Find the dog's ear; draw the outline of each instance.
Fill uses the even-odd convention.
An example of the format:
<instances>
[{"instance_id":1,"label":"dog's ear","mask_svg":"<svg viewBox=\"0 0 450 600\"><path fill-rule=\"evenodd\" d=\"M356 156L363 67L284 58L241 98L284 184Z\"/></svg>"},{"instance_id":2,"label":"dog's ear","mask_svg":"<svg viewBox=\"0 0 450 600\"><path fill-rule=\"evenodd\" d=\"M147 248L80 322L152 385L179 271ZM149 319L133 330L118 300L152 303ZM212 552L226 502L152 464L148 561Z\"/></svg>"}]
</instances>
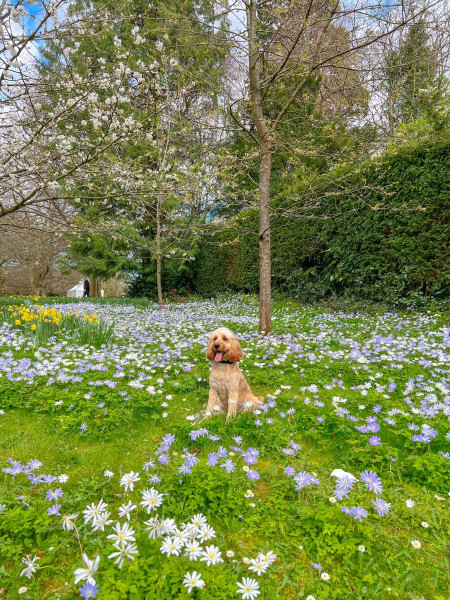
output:
<instances>
[{"instance_id":1,"label":"dog's ear","mask_svg":"<svg viewBox=\"0 0 450 600\"><path fill-rule=\"evenodd\" d=\"M215 357L215 354L213 342L213 336L211 336L208 342L206 354L207 359L211 361L213 361Z\"/></svg>"},{"instance_id":2,"label":"dog's ear","mask_svg":"<svg viewBox=\"0 0 450 600\"><path fill-rule=\"evenodd\" d=\"M237 337L233 334L232 340L231 341L231 345L230 349L227 354L227 357L230 362L239 362L242 358L243 354Z\"/></svg>"}]
</instances>

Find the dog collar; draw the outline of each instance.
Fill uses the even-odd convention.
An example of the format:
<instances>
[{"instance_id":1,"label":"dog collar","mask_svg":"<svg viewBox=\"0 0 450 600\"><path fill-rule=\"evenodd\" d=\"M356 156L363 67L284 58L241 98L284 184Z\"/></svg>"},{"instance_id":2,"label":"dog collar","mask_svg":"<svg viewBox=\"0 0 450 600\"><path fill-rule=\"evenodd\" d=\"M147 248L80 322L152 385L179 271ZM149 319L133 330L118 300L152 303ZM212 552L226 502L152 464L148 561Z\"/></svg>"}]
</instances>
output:
<instances>
[{"instance_id":1,"label":"dog collar","mask_svg":"<svg viewBox=\"0 0 450 600\"><path fill-rule=\"evenodd\" d=\"M220 364L235 364L234 362L226 360L227 361L220 361L219 365Z\"/></svg>"}]
</instances>

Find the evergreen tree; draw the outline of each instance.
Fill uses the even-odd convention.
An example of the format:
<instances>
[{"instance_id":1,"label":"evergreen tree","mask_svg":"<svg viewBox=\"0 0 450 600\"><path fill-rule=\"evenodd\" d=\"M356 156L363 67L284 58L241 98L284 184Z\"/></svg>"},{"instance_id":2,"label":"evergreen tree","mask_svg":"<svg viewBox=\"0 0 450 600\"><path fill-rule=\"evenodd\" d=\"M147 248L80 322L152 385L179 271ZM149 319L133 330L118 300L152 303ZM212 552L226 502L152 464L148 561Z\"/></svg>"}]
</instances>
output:
<instances>
[{"instance_id":1,"label":"evergreen tree","mask_svg":"<svg viewBox=\"0 0 450 600\"><path fill-rule=\"evenodd\" d=\"M423 18L411 24L406 31L404 38L400 40L398 47L391 48L385 55L385 84L388 96L387 111L390 133L399 125L410 123L419 118L429 117L434 107L430 104L430 94L439 89L438 66L437 55L430 43L430 36L427 30L427 24Z\"/></svg>"}]
</instances>

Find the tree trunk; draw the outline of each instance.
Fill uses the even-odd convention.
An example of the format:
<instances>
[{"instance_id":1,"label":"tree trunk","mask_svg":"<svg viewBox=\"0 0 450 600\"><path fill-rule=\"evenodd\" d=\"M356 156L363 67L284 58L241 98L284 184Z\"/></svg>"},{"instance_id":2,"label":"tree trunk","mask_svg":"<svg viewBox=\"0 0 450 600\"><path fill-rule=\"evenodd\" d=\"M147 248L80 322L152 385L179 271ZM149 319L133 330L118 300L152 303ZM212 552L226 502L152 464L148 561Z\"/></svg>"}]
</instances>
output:
<instances>
[{"instance_id":1,"label":"tree trunk","mask_svg":"<svg viewBox=\"0 0 450 600\"><path fill-rule=\"evenodd\" d=\"M162 263L161 248L161 213L160 198L158 197L157 205L156 224L156 256L157 270L156 274L157 284L157 291L159 307L162 311L163 307L162 281L161 279Z\"/></svg>"},{"instance_id":2,"label":"tree trunk","mask_svg":"<svg viewBox=\"0 0 450 600\"><path fill-rule=\"evenodd\" d=\"M259 211L259 270L260 292L260 306L259 329L261 333L269 334L271 330L271 260L270 227L270 183L273 147L272 140L273 133L270 129L264 116L261 92L261 68L259 50L257 39L257 0L250 0L246 6L248 34L249 66L250 100L251 107L260 146L259 191L258 205Z\"/></svg>"},{"instance_id":3,"label":"tree trunk","mask_svg":"<svg viewBox=\"0 0 450 600\"><path fill-rule=\"evenodd\" d=\"M259 178L259 264L260 304L259 327L260 332L266 334L270 333L272 328L271 319L271 248L270 225L270 183L272 160L272 149L270 143L264 141L262 145L261 154L261 160Z\"/></svg>"},{"instance_id":4,"label":"tree trunk","mask_svg":"<svg viewBox=\"0 0 450 600\"><path fill-rule=\"evenodd\" d=\"M96 277L93 277L90 283L90 297L96 298L101 296L101 290L100 292L101 284L100 279Z\"/></svg>"}]
</instances>

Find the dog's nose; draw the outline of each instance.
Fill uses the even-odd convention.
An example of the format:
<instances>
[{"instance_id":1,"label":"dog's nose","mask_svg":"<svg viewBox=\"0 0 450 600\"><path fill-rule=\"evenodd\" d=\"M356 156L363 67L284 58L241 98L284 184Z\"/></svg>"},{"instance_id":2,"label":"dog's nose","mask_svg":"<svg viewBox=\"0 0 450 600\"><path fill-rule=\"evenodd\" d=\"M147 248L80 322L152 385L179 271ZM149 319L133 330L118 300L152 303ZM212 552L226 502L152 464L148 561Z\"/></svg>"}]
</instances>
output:
<instances>
[{"instance_id":1,"label":"dog's nose","mask_svg":"<svg viewBox=\"0 0 450 600\"><path fill-rule=\"evenodd\" d=\"M220 347L220 344L214 344L214 348L217 349Z\"/></svg>"}]
</instances>

